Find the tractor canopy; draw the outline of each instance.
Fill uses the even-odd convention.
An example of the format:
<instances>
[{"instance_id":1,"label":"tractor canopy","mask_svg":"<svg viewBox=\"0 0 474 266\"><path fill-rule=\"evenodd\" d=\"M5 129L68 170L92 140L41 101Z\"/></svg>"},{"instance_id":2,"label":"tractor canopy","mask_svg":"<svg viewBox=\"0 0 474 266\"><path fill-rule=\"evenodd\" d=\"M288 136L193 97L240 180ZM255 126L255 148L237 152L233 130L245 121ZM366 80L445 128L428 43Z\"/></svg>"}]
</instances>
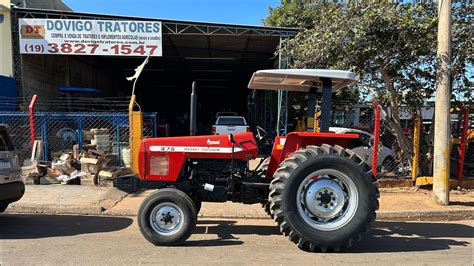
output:
<instances>
[{"instance_id":1,"label":"tractor canopy","mask_svg":"<svg viewBox=\"0 0 474 266\"><path fill-rule=\"evenodd\" d=\"M323 79L331 79L331 84L332 92L335 92L351 84L355 81L355 77L354 73L350 71L317 69L271 69L269 70L259 70L254 73L248 85L248 89L271 90L281 90L305 92L309 92L311 88L315 88L319 91L321 91L323 86Z\"/></svg>"}]
</instances>

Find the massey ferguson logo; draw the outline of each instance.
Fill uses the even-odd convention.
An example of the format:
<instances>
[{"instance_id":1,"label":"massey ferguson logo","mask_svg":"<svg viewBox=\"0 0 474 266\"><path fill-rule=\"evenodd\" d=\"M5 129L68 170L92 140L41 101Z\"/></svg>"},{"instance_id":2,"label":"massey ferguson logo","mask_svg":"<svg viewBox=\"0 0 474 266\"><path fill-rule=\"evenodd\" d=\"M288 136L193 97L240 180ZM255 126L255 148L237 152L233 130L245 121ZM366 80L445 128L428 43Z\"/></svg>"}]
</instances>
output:
<instances>
[{"instance_id":1,"label":"massey ferguson logo","mask_svg":"<svg viewBox=\"0 0 474 266\"><path fill-rule=\"evenodd\" d=\"M21 28L21 33L22 37L26 39L28 38L33 39L40 38L44 38L45 34L45 30L44 25L22 25Z\"/></svg>"},{"instance_id":2,"label":"massey ferguson logo","mask_svg":"<svg viewBox=\"0 0 474 266\"><path fill-rule=\"evenodd\" d=\"M220 143L220 141L219 140L215 141L211 140L212 139L207 139L207 144L210 145L219 145Z\"/></svg>"}]
</instances>

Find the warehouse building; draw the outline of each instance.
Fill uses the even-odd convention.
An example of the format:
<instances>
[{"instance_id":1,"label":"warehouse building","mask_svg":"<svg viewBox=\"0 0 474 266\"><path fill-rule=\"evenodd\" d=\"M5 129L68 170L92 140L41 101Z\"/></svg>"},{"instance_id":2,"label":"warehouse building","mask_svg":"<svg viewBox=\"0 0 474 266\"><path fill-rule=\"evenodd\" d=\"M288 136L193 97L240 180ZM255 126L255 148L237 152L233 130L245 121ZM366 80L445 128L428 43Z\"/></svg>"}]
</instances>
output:
<instances>
[{"instance_id":1,"label":"warehouse building","mask_svg":"<svg viewBox=\"0 0 474 266\"><path fill-rule=\"evenodd\" d=\"M151 50L146 46L129 51L129 47L113 46L94 54L86 47L85 51L78 51L60 46L56 54L52 53L57 47L46 47L51 52L45 52L45 47L31 46L29 40L42 37L41 29L37 34L28 32L28 27L37 22L45 22L44 31L53 29L67 33L82 30L84 38L93 35L93 31L87 32L88 27L99 25L106 31L123 31L144 32L159 28L156 38L146 37L158 44L154 52L136 84L136 96L143 110L156 112L160 120L171 125L173 134L185 134L188 123L189 113L189 97L192 82L196 81L198 94L198 119L204 128L209 127L218 111L232 111L246 116L248 112L248 99L250 91L246 87L253 72L259 69L278 68L280 59L275 53L281 40L296 35L296 29L170 20L72 12L60 0L50 9L37 8L19 3L9 8L3 0L2 43L2 52L2 64L1 75L13 77L15 81L14 93L9 89L8 95L15 95L21 98L27 98L36 93L44 98L66 97L70 100L76 97L125 97L131 95L132 83L125 78L134 75L134 70ZM8 26L11 30L9 38L5 37ZM103 35L104 38L118 38L113 36ZM262 119L266 120L263 116L266 111L262 109ZM125 33L120 41L126 41ZM19 106L27 104L19 102Z\"/></svg>"}]
</instances>

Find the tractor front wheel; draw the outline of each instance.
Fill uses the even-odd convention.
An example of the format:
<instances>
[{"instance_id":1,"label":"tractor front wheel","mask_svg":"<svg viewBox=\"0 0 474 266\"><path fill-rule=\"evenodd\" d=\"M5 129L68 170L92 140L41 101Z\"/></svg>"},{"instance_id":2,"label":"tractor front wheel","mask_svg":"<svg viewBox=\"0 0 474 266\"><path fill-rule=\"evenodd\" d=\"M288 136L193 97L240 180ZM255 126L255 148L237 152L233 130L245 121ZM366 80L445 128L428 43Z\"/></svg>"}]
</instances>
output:
<instances>
[{"instance_id":1,"label":"tractor front wheel","mask_svg":"<svg viewBox=\"0 0 474 266\"><path fill-rule=\"evenodd\" d=\"M375 212L378 207L378 190L373 176L365 161L351 151L338 146L323 145L321 146L308 146L295 152L281 163L271 183L269 198L272 212L281 232L302 249L312 251L320 250L324 252L328 250L338 251L346 247L350 247L354 241L360 240L362 232L368 231L371 222L375 220Z\"/></svg>"},{"instance_id":2,"label":"tractor front wheel","mask_svg":"<svg viewBox=\"0 0 474 266\"><path fill-rule=\"evenodd\" d=\"M182 191L172 188L160 189L148 196L140 206L138 214L138 224L141 232L148 241L156 245L173 246L182 244L190 236L196 225L197 216L196 207L191 198Z\"/></svg>"}]
</instances>

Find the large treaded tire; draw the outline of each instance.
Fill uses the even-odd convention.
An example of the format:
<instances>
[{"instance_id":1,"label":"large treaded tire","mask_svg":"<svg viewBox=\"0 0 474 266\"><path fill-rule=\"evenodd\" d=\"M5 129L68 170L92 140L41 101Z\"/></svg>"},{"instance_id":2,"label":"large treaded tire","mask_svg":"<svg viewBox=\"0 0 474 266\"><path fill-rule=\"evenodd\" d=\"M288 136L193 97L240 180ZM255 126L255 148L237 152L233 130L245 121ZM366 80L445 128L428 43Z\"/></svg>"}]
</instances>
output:
<instances>
[{"instance_id":1,"label":"large treaded tire","mask_svg":"<svg viewBox=\"0 0 474 266\"><path fill-rule=\"evenodd\" d=\"M274 219L274 217L270 207L270 203L268 202L264 202L266 203L262 203L262 207L267 215L271 217L271 219Z\"/></svg>"},{"instance_id":2,"label":"large treaded tire","mask_svg":"<svg viewBox=\"0 0 474 266\"><path fill-rule=\"evenodd\" d=\"M198 215L201 209L202 205L202 201L200 200L193 200L193 203L195 207L196 213L196 215Z\"/></svg>"},{"instance_id":3,"label":"large treaded tire","mask_svg":"<svg viewBox=\"0 0 474 266\"><path fill-rule=\"evenodd\" d=\"M265 159L264 160L261 164L256 170L258 172L263 175L266 175L266 173L270 163L270 157L269 157ZM270 208L270 204L268 201L261 204L266 214L270 216L272 219L274 218Z\"/></svg>"},{"instance_id":4,"label":"large treaded tire","mask_svg":"<svg viewBox=\"0 0 474 266\"><path fill-rule=\"evenodd\" d=\"M360 241L362 233L369 230L371 222L375 221L379 193L375 178L372 174L370 169L364 160L351 151L340 146L332 146L324 144L320 146L308 146L295 152L281 163L275 174L270 186L269 201L272 212L281 232L301 249L309 251L320 251L325 252L329 250L339 251L344 248L350 248L354 241ZM358 199L354 215L343 227L332 230L319 230L306 222L298 210L297 193L299 187L305 178L313 172L322 169L335 169L348 175L356 187Z\"/></svg>"},{"instance_id":5,"label":"large treaded tire","mask_svg":"<svg viewBox=\"0 0 474 266\"><path fill-rule=\"evenodd\" d=\"M196 207L191 198L182 191L172 188L165 188L158 190L147 197L140 206L138 213L138 223L140 231L147 240L155 245L166 246L173 246L180 245L186 241L192 233L196 225L197 219ZM176 230L171 233L161 233L154 228L151 219L155 210L160 206L168 204L181 211L181 224ZM156 228L156 223L154 223Z\"/></svg>"}]
</instances>

